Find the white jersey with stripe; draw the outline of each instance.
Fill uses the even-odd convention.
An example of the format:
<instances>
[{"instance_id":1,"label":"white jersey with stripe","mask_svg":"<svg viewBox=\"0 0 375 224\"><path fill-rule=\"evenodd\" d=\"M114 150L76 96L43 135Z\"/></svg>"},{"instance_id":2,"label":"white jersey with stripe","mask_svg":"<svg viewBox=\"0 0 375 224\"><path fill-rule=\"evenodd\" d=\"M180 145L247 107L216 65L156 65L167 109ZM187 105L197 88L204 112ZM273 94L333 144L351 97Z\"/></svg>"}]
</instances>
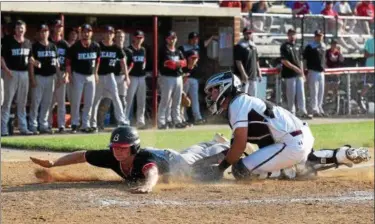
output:
<instances>
[{"instance_id":1,"label":"white jersey with stripe","mask_svg":"<svg viewBox=\"0 0 375 224\"><path fill-rule=\"evenodd\" d=\"M233 134L236 128L244 127L248 127L248 142L256 144L261 147L280 142L283 142L284 136L292 132L299 130L303 127L303 122L292 114L287 110L281 107L274 105L271 103L255 97L250 96L246 94L242 94L235 97L231 102L229 106L229 122L233 132Z\"/></svg>"}]
</instances>

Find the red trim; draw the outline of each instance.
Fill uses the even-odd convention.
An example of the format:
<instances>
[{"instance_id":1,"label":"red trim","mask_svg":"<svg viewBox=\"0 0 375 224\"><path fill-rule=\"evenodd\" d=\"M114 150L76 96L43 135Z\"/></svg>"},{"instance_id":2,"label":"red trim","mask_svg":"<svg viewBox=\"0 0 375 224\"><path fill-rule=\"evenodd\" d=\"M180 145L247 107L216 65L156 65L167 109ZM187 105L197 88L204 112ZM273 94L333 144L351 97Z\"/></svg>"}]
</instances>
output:
<instances>
[{"instance_id":1,"label":"red trim","mask_svg":"<svg viewBox=\"0 0 375 224\"><path fill-rule=\"evenodd\" d=\"M130 65L129 64L129 69L132 69L134 67L134 63L132 61Z\"/></svg>"},{"instance_id":2,"label":"red trim","mask_svg":"<svg viewBox=\"0 0 375 224\"><path fill-rule=\"evenodd\" d=\"M156 167L157 167L155 163L147 163L147 164L143 166L142 171L143 174L145 175L151 168Z\"/></svg>"}]
</instances>

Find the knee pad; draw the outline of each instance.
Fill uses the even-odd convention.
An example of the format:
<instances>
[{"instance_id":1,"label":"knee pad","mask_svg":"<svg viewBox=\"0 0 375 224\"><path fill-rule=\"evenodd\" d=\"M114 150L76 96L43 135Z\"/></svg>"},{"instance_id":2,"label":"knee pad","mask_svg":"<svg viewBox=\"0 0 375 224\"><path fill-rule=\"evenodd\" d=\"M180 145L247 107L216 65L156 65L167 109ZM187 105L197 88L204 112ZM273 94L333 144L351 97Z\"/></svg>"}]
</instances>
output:
<instances>
[{"instance_id":1,"label":"knee pad","mask_svg":"<svg viewBox=\"0 0 375 224\"><path fill-rule=\"evenodd\" d=\"M250 172L244 164L241 158L238 162L232 165L232 173L236 180L241 180L249 178L251 173Z\"/></svg>"}]
</instances>

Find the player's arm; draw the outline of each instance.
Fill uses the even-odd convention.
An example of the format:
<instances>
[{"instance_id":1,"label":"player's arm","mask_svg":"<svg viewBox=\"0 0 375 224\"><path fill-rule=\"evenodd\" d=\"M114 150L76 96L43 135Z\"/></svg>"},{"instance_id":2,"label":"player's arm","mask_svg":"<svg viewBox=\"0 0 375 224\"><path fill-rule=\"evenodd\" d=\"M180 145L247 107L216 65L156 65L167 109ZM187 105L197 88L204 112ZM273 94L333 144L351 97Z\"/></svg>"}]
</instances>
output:
<instances>
[{"instance_id":1,"label":"player's arm","mask_svg":"<svg viewBox=\"0 0 375 224\"><path fill-rule=\"evenodd\" d=\"M98 73L100 64L100 57L101 51L100 53L100 48L101 47L97 46L97 56L95 66L95 73L94 75L96 83L100 82L99 81L99 77Z\"/></svg>"},{"instance_id":2,"label":"player's arm","mask_svg":"<svg viewBox=\"0 0 375 224\"><path fill-rule=\"evenodd\" d=\"M258 51L256 50L257 65L257 72L258 70L257 75L259 79L259 83L260 82L262 78L262 74L261 69L259 62Z\"/></svg>"},{"instance_id":3,"label":"player's arm","mask_svg":"<svg viewBox=\"0 0 375 224\"><path fill-rule=\"evenodd\" d=\"M143 185L136 187L132 189L131 190L132 193L147 193L151 192L154 187L157 183L159 178L159 174L158 169L155 163L147 163L142 169L142 171L145 177L145 182Z\"/></svg>"},{"instance_id":4,"label":"player's arm","mask_svg":"<svg viewBox=\"0 0 375 224\"><path fill-rule=\"evenodd\" d=\"M41 159L30 157L31 161L45 168L50 168L59 166L63 166L75 164L82 163L86 162L86 158L85 155L86 151L77 151L79 152L74 152L67 155L61 157L54 161Z\"/></svg>"},{"instance_id":5,"label":"player's arm","mask_svg":"<svg viewBox=\"0 0 375 224\"><path fill-rule=\"evenodd\" d=\"M292 64L289 60L286 59L287 52L285 48L285 45L282 45L280 49L281 59L281 63L286 67L294 71L299 74L303 74L302 73L303 70L302 70L296 66Z\"/></svg>"},{"instance_id":6,"label":"player's arm","mask_svg":"<svg viewBox=\"0 0 375 224\"><path fill-rule=\"evenodd\" d=\"M129 73L130 71L128 70L127 61L127 56L121 49L119 53L120 55L120 64L122 72L125 76L124 80L127 84L128 85L130 84Z\"/></svg>"},{"instance_id":7,"label":"player's arm","mask_svg":"<svg viewBox=\"0 0 375 224\"><path fill-rule=\"evenodd\" d=\"M245 150L246 149L247 137L248 128L246 127L239 127L237 128L236 128L233 134L233 141L229 150L224 160L219 166L219 167L223 169L223 171L229 167L230 165L234 164L238 161Z\"/></svg>"},{"instance_id":8,"label":"player's arm","mask_svg":"<svg viewBox=\"0 0 375 224\"><path fill-rule=\"evenodd\" d=\"M234 57L235 63L239 71L241 76L241 80L243 83L248 81L248 77L246 73L241 60L242 58L241 47L238 45L234 47Z\"/></svg>"},{"instance_id":9,"label":"player's arm","mask_svg":"<svg viewBox=\"0 0 375 224\"><path fill-rule=\"evenodd\" d=\"M4 58L2 56L1 58L1 68L4 70L5 74L10 75L8 76L12 77L12 74L10 70L7 66Z\"/></svg>"},{"instance_id":10,"label":"player's arm","mask_svg":"<svg viewBox=\"0 0 375 224\"><path fill-rule=\"evenodd\" d=\"M31 60L29 64L28 63L29 76L31 87L34 88L36 87L35 73L34 68L36 65L36 59L35 61L32 55L30 58L30 60Z\"/></svg>"}]
</instances>

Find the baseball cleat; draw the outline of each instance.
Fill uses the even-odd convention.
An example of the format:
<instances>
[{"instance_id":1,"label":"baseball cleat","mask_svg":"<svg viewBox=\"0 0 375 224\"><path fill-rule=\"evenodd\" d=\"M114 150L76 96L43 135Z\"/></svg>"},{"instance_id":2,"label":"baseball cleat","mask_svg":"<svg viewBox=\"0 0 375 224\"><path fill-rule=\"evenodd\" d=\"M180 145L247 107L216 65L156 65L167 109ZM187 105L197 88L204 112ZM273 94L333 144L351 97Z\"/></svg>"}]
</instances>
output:
<instances>
[{"instance_id":1,"label":"baseball cleat","mask_svg":"<svg viewBox=\"0 0 375 224\"><path fill-rule=\"evenodd\" d=\"M215 133L213 140L214 141L218 143L222 143L224 144L229 142L229 140L225 138L223 134L219 133Z\"/></svg>"},{"instance_id":2,"label":"baseball cleat","mask_svg":"<svg viewBox=\"0 0 375 224\"><path fill-rule=\"evenodd\" d=\"M359 164L360 163L369 161L371 158L370 154L369 153L368 148L362 147L358 148L349 148L346 150L346 154L347 158L355 164Z\"/></svg>"}]
</instances>

